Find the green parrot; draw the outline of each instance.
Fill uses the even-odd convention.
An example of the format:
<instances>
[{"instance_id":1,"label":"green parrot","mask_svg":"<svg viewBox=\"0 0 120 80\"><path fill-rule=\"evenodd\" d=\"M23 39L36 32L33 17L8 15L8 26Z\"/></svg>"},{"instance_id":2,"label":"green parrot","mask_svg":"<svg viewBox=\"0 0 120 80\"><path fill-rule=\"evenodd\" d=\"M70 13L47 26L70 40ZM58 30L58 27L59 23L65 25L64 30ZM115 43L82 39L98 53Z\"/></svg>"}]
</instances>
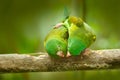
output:
<instances>
[{"instance_id":1,"label":"green parrot","mask_svg":"<svg viewBox=\"0 0 120 80\"><path fill-rule=\"evenodd\" d=\"M68 51L66 55L66 57L68 57L72 55L72 56L76 56L81 54L80 53L90 46L96 39L96 36L94 32L89 25L88 25L81 19L76 17L70 16L71 17L67 17L69 18L65 20L64 23L65 26L68 30L69 37L68 38L68 45L67 49Z\"/></svg>"},{"instance_id":2,"label":"green parrot","mask_svg":"<svg viewBox=\"0 0 120 80\"><path fill-rule=\"evenodd\" d=\"M44 46L48 54L53 57L65 57L67 52L67 46L68 32L67 28L65 27L63 23L57 23L59 24L55 25L55 27L49 32L44 41Z\"/></svg>"}]
</instances>

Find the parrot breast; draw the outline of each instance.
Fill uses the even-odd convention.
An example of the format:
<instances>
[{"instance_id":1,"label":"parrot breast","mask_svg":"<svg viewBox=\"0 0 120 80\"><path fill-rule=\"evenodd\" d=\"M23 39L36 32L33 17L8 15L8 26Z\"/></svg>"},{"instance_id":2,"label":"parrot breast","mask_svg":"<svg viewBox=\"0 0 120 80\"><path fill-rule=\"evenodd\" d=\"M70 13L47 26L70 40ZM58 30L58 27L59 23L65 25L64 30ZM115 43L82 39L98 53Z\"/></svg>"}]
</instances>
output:
<instances>
[{"instance_id":1,"label":"parrot breast","mask_svg":"<svg viewBox=\"0 0 120 80\"><path fill-rule=\"evenodd\" d=\"M67 42L66 41L62 41L58 39L52 39L48 41L47 40L45 48L47 51L49 55L54 56L58 56L55 54L59 51L63 51L64 54L66 54L67 50Z\"/></svg>"},{"instance_id":2,"label":"parrot breast","mask_svg":"<svg viewBox=\"0 0 120 80\"><path fill-rule=\"evenodd\" d=\"M70 37L68 40L68 50L71 54L72 55L80 55L80 54L86 47L85 43L79 39L74 37Z\"/></svg>"}]
</instances>

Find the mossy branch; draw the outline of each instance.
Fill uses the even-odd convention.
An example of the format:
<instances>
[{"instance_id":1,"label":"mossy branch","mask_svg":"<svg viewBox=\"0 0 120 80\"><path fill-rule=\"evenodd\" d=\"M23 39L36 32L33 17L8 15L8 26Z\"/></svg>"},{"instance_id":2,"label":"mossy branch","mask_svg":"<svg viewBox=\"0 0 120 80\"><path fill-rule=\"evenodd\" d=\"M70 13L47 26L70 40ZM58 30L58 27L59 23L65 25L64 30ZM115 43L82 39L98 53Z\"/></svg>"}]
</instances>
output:
<instances>
[{"instance_id":1,"label":"mossy branch","mask_svg":"<svg viewBox=\"0 0 120 80\"><path fill-rule=\"evenodd\" d=\"M120 68L120 49L109 49L107 50L93 50L87 51L81 56L72 57L66 58L52 58L47 55L47 53L39 52L41 53L34 53L39 55L37 56L36 56L25 54L0 54L0 71L1 73L5 72L9 73L7 72L43 72L60 71L67 71L84 70L101 69L115 69Z\"/></svg>"}]
</instances>

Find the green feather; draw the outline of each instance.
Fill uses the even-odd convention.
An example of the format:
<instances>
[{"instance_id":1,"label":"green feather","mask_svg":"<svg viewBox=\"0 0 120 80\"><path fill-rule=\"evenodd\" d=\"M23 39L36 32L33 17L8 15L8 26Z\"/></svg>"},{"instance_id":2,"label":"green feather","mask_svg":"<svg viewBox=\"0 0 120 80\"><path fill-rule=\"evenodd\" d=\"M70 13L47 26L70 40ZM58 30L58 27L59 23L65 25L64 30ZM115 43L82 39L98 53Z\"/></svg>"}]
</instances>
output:
<instances>
[{"instance_id":1,"label":"green feather","mask_svg":"<svg viewBox=\"0 0 120 80\"><path fill-rule=\"evenodd\" d=\"M86 47L86 45L84 44L85 43L76 38L72 37L68 39L68 50L71 54L72 55L79 55Z\"/></svg>"},{"instance_id":2,"label":"green feather","mask_svg":"<svg viewBox=\"0 0 120 80\"><path fill-rule=\"evenodd\" d=\"M63 51L64 54L66 54L67 50L67 42L68 34L67 29L63 26L60 27L52 29L46 37L44 43L45 48L49 55L54 57L58 56L55 54L59 51Z\"/></svg>"},{"instance_id":3,"label":"green feather","mask_svg":"<svg viewBox=\"0 0 120 80\"><path fill-rule=\"evenodd\" d=\"M64 19L67 19L69 17L70 13L68 10L68 9L65 5L64 10Z\"/></svg>"}]
</instances>

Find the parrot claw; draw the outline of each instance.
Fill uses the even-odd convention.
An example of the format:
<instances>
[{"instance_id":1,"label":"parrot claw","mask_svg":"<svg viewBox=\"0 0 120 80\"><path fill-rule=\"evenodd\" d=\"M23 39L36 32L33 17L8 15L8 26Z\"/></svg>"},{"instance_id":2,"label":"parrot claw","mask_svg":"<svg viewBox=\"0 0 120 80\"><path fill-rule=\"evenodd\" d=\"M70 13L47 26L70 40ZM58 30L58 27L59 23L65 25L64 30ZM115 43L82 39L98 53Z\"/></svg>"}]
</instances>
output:
<instances>
[{"instance_id":1,"label":"parrot claw","mask_svg":"<svg viewBox=\"0 0 120 80\"><path fill-rule=\"evenodd\" d=\"M87 48L86 48L83 53L84 56L89 56L89 55L91 51L91 49Z\"/></svg>"},{"instance_id":2,"label":"parrot claw","mask_svg":"<svg viewBox=\"0 0 120 80\"><path fill-rule=\"evenodd\" d=\"M58 51L57 54L59 57L64 57L64 55L62 51Z\"/></svg>"},{"instance_id":3,"label":"parrot claw","mask_svg":"<svg viewBox=\"0 0 120 80\"><path fill-rule=\"evenodd\" d=\"M70 57L71 56L70 52L67 52L67 53L66 57Z\"/></svg>"}]
</instances>

